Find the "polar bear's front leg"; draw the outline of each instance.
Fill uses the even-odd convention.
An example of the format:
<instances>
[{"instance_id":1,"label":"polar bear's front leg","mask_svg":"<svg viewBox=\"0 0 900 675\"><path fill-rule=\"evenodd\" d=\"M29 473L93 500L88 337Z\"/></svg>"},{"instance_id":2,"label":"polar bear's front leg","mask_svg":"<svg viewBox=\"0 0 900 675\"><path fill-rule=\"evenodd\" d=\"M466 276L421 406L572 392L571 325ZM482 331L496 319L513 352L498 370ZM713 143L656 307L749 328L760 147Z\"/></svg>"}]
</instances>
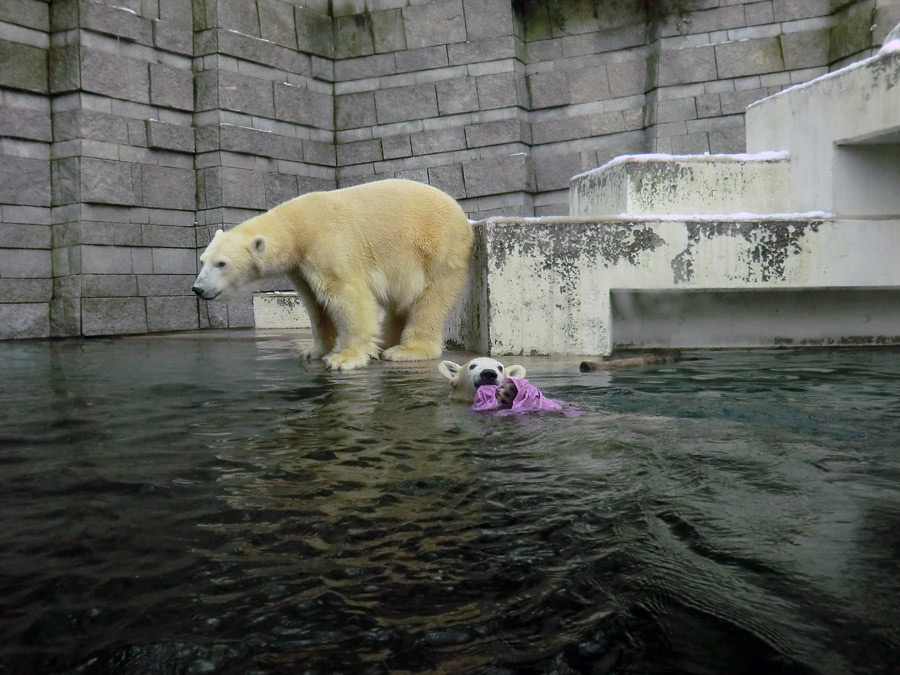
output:
<instances>
[{"instance_id":1,"label":"polar bear's front leg","mask_svg":"<svg viewBox=\"0 0 900 675\"><path fill-rule=\"evenodd\" d=\"M333 370L351 370L365 366L371 358L377 358L379 350L376 341L378 329L378 306L374 296L365 284L356 282L342 284L340 288L328 294L327 307L336 328L340 351L332 352L324 357L325 364Z\"/></svg>"},{"instance_id":2,"label":"polar bear's front leg","mask_svg":"<svg viewBox=\"0 0 900 675\"><path fill-rule=\"evenodd\" d=\"M314 294L310 285L300 272L290 272L287 276L298 293L310 320L311 331L313 335L313 347L302 351L301 358L306 359L320 359L330 352L335 348L337 337L337 331L331 318Z\"/></svg>"}]
</instances>

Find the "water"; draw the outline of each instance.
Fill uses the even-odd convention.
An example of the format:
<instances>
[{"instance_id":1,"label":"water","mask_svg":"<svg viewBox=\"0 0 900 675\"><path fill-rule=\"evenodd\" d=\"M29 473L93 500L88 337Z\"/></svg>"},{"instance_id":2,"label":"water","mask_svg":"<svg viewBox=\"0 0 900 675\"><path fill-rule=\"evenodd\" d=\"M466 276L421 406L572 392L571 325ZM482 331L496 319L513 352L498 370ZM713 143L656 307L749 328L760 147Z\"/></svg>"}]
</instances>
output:
<instances>
[{"instance_id":1,"label":"water","mask_svg":"<svg viewBox=\"0 0 900 675\"><path fill-rule=\"evenodd\" d=\"M583 410L581 417L494 418L474 415L450 401L435 364L376 364L368 370L338 375L300 364L290 340L214 337L0 343L0 673L773 673L900 673L900 351L759 351L694 353L704 359L648 369L580 375L577 361L520 359L543 392Z\"/></svg>"}]
</instances>

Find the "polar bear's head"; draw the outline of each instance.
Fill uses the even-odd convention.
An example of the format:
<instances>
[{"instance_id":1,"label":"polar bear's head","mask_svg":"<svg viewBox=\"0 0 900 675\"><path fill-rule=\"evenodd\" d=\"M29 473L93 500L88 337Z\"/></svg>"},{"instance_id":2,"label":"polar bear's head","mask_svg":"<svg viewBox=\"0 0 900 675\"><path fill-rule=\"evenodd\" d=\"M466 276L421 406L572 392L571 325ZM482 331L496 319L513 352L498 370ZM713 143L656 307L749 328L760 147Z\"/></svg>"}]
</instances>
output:
<instances>
[{"instance_id":1,"label":"polar bear's head","mask_svg":"<svg viewBox=\"0 0 900 675\"><path fill-rule=\"evenodd\" d=\"M200 258L201 269L192 287L192 291L204 300L228 300L236 294L245 286L261 277L261 257L266 248L266 239L261 235L250 235L239 228L226 232L218 230Z\"/></svg>"},{"instance_id":2,"label":"polar bear's head","mask_svg":"<svg viewBox=\"0 0 900 675\"><path fill-rule=\"evenodd\" d=\"M499 385L508 377L519 378L525 377L526 371L522 365L514 365L507 368L500 362L494 359L486 357L478 357L461 366L451 361L442 361L439 366L439 372L450 381L451 390L450 399L464 400L470 402L474 400L476 390L480 386L488 384Z\"/></svg>"}]
</instances>

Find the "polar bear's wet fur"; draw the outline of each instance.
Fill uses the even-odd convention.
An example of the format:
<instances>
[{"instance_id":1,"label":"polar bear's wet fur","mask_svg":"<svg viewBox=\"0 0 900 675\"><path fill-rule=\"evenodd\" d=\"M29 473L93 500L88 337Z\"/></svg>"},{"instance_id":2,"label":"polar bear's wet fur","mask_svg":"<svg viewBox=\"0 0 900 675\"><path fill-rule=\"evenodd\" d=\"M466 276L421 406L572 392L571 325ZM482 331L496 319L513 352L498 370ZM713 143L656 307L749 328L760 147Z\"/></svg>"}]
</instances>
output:
<instances>
[{"instance_id":1,"label":"polar bear's wet fur","mask_svg":"<svg viewBox=\"0 0 900 675\"><path fill-rule=\"evenodd\" d=\"M450 398L471 403L479 386L486 385L501 385L506 378L524 378L526 374L525 368L520 365L505 367L500 361L487 357L477 357L462 365L446 360L442 361L438 368L440 373L449 380L451 389Z\"/></svg>"},{"instance_id":2,"label":"polar bear's wet fur","mask_svg":"<svg viewBox=\"0 0 900 675\"><path fill-rule=\"evenodd\" d=\"M204 300L228 300L252 282L268 277L286 275L297 291L310 317L315 346L303 354L309 358L322 358L330 369L348 370L364 366L383 349L382 358L395 361L422 360L441 356L444 321L465 281L471 254L473 235L469 221L454 199L434 187L412 181L393 179L327 192L310 193L286 202L227 231L218 231L200 258L202 266L192 290ZM378 330L379 305L384 311L384 325Z\"/></svg>"}]
</instances>

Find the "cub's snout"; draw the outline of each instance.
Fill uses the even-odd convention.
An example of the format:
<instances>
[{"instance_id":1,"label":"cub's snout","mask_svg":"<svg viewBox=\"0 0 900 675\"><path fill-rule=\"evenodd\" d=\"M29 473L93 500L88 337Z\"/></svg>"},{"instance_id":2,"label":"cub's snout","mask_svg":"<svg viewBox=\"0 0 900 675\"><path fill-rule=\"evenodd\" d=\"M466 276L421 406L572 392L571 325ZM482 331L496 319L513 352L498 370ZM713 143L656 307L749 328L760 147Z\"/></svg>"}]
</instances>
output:
<instances>
[{"instance_id":1,"label":"cub's snout","mask_svg":"<svg viewBox=\"0 0 900 675\"><path fill-rule=\"evenodd\" d=\"M451 361L443 361L439 366L439 372L450 381L451 390L449 398L470 402L474 401L476 389L484 385L501 385L507 377L523 378L526 372L524 367L520 365L514 365L507 368L499 361L486 357L478 357L461 366Z\"/></svg>"}]
</instances>

